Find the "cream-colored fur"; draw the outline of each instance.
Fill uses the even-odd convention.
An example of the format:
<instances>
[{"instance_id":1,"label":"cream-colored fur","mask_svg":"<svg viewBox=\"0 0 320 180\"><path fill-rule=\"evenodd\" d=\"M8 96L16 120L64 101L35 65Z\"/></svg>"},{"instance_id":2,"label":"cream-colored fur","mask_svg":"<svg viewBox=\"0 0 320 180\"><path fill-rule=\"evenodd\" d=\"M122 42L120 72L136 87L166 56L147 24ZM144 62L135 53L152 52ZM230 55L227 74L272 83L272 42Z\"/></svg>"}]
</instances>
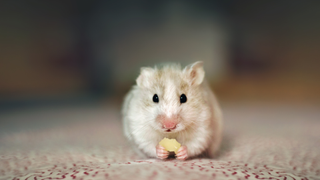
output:
<instances>
[{"instance_id":1,"label":"cream-colored fur","mask_svg":"<svg viewBox=\"0 0 320 180\"><path fill-rule=\"evenodd\" d=\"M203 62L196 62L182 69L178 64L167 64L160 68L142 68L139 76L137 79L137 85L134 86L125 98L122 111L123 119L124 134L133 145L137 152L148 157L157 157L156 152L156 146L164 137L177 139L177 141L188 148L188 157L193 157L208 151L211 157L217 151L220 145L222 126L222 114L217 101L213 93L204 78L205 74L202 66ZM177 116L179 122L174 130L170 132L165 132L158 118L160 115L168 117ZM180 104L180 94L185 94L188 102ZM159 103L154 103L152 99L155 93L159 98Z\"/></svg>"}]
</instances>

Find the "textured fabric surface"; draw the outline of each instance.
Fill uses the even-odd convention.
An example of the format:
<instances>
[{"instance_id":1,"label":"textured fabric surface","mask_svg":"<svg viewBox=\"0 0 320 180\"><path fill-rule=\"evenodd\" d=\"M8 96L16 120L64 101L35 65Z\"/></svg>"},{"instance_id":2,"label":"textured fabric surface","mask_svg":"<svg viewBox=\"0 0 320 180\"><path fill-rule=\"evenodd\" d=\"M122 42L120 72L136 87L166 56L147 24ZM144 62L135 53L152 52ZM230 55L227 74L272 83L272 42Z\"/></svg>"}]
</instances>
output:
<instances>
[{"instance_id":1,"label":"textured fabric surface","mask_svg":"<svg viewBox=\"0 0 320 180\"><path fill-rule=\"evenodd\" d=\"M296 106L265 104L227 104L222 106L225 118L224 129L224 137L220 155L214 159L201 158L184 161L172 160L142 159L137 156L127 144L123 136L119 112L111 107L92 107L49 109L6 114L1 115L0 154L0 179L38 180L43 179L173 179L301 179L320 179L320 112L318 107L312 106Z\"/></svg>"}]
</instances>

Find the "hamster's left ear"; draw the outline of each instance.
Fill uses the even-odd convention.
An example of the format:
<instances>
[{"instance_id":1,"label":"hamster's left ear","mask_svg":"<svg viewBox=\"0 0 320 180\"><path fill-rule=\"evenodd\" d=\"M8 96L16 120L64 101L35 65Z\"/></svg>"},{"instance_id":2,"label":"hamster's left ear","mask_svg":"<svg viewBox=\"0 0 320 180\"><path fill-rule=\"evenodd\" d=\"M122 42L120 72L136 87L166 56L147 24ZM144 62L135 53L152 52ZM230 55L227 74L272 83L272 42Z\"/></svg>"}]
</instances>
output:
<instances>
[{"instance_id":1,"label":"hamster's left ear","mask_svg":"<svg viewBox=\"0 0 320 180\"><path fill-rule=\"evenodd\" d=\"M194 63L187 66L183 71L183 73L185 77L191 86L196 85L198 85L202 83L204 78L205 74L203 67L203 63L202 61L198 61Z\"/></svg>"},{"instance_id":2,"label":"hamster's left ear","mask_svg":"<svg viewBox=\"0 0 320 180\"><path fill-rule=\"evenodd\" d=\"M155 70L149 67L142 67L140 70L140 74L136 80L137 85L140 87L147 87L151 86L152 79L153 73L154 75Z\"/></svg>"}]
</instances>

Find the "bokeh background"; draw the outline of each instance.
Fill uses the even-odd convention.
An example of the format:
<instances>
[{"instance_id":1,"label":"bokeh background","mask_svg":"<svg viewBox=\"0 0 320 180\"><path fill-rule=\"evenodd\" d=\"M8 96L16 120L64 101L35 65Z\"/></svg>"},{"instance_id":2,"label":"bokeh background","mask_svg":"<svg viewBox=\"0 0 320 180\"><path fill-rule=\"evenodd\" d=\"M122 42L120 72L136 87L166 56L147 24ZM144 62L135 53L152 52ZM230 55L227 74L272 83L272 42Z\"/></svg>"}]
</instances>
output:
<instances>
[{"instance_id":1,"label":"bokeh background","mask_svg":"<svg viewBox=\"0 0 320 180\"><path fill-rule=\"evenodd\" d=\"M320 3L316 1L209 1L202 0L194 1L101 1L0 1L0 105L1 113L13 112L25 109L56 106L103 103L111 103L120 108L123 96L135 82L141 66L153 66L158 63L174 61L186 65L197 60L205 61L206 76L221 102L257 101L283 103L307 103L318 104L320 97L320 48L319 44L320 40Z\"/></svg>"},{"instance_id":2,"label":"bokeh background","mask_svg":"<svg viewBox=\"0 0 320 180\"><path fill-rule=\"evenodd\" d=\"M211 0L179 0L143 1L135 0L0 0L0 179L75 178L74 173L81 179L103 178L122 179L137 177L142 180L146 175L150 179L158 172L158 177L182 177L199 179L201 174L211 179L233 179L261 178L292 179L319 179L320 173L319 155L320 107L320 1L283 0L279 1ZM184 66L199 60L203 60L207 79L218 97L224 116L224 128L220 156L211 161L207 171L199 170L195 165L203 166L201 160L178 162L179 166L166 169L168 163L154 160L148 160L155 163L138 165L135 161L140 158L134 154L123 136L120 110L124 96L135 82L141 66L153 66L158 63L169 62L179 62ZM190 173L184 173L180 167L185 167ZM202 164L193 164L198 161Z\"/></svg>"}]
</instances>

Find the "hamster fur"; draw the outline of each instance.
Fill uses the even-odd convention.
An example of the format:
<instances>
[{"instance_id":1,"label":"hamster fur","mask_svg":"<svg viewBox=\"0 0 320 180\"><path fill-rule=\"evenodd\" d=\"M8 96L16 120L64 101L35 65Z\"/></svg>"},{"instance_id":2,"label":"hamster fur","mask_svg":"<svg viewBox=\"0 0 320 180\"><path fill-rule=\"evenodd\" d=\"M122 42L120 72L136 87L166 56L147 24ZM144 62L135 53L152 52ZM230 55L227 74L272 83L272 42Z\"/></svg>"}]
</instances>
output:
<instances>
[{"instance_id":1,"label":"hamster fur","mask_svg":"<svg viewBox=\"0 0 320 180\"><path fill-rule=\"evenodd\" d=\"M202 61L198 61L182 69L179 64L167 64L160 68L156 67L152 68L148 67L141 68L140 74L136 80L136 84L125 97L122 110L124 134L137 152L144 157L151 157L165 159L168 155L163 148L159 150L157 145L164 137L176 139L185 149L180 148L177 155L177 159L185 160L202 154L206 154L212 158L219 148L222 134L222 114L216 98L204 78L205 74ZM186 102L182 103L179 101L183 93L187 97ZM156 94L158 98L158 103L152 100Z\"/></svg>"}]
</instances>

